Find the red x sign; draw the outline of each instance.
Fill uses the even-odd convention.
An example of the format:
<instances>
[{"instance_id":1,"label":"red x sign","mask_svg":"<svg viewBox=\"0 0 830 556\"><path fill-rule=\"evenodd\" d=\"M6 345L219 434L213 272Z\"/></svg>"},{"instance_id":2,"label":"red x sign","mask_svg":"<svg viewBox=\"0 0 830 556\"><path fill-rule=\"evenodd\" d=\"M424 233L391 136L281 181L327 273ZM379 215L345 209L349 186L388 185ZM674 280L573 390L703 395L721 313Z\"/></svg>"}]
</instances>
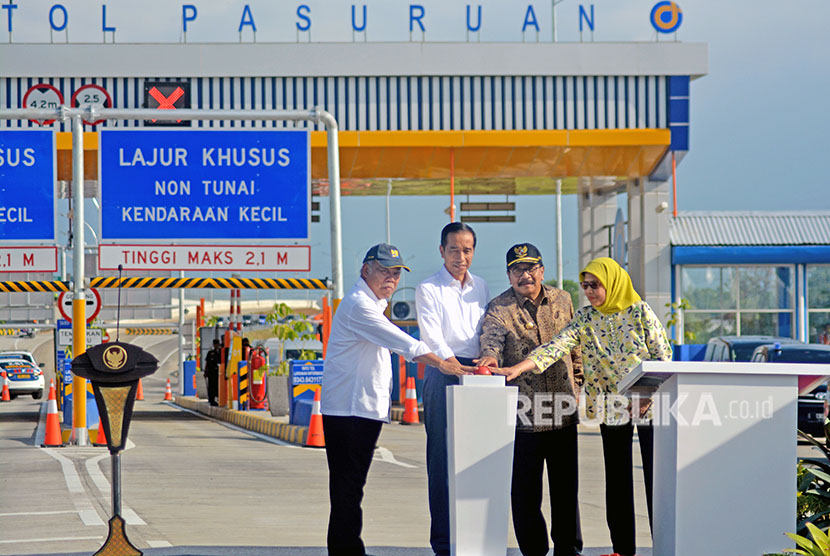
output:
<instances>
[{"instance_id":1,"label":"red x sign","mask_svg":"<svg viewBox=\"0 0 830 556\"><path fill-rule=\"evenodd\" d=\"M171 110L176 109L174 103L184 95L184 91L181 87L177 87L167 98L155 87L152 87L148 92L149 95L159 103L157 109L167 109ZM156 119L151 121L156 122ZM179 123L181 120L177 120Z\"/></svg>"}]
</instances>

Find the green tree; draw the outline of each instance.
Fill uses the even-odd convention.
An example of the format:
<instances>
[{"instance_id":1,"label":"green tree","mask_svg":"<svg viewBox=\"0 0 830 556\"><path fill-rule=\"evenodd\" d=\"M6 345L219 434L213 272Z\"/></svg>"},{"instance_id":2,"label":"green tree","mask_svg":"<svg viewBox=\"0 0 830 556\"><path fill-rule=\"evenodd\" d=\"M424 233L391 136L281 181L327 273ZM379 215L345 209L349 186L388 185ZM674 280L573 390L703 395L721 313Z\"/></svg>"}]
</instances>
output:
<instances>
[{"instance_id":1,"label":"green tree","mask_svg":"<svg viewBox=\"0 0 830 556\"><path fill-rule=\"evenodd\" d=\"M279 363L273 374L280 375L288 375L288 363L285 359L285 345L287 341L309 341L315 339L314 328L312 324L305 315L298 314L285 303L275 303L273 310L267 315L266 320L272 327L272 331L279 344ZM314 352L310 350L302 350L301 359L314 359Z\"/></svg>"},{"instance_id":2,"label":"green tree","mask_svg":"<svg viewBox=\"0 0 830 556\"><path fill-rule=\"evenodd\" d=\"M580 287L578 282L569 279L565 279L563 282L563 290L567 291L570 295L572 300L573 305L575 309L579 308L579 293ZM553 279L545 282L548 286L549 285L556 287L557 285L557 280Z\"/></svg>"}]
</instances>

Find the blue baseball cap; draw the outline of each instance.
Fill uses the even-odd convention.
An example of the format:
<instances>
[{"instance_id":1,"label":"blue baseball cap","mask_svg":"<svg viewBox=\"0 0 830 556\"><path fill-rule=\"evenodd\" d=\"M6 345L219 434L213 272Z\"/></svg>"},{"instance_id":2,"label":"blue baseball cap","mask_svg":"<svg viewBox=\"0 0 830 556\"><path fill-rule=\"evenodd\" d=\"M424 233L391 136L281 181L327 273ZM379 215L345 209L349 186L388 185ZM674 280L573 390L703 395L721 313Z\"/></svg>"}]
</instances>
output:
<instances>
[{"instance_id":1,"label":"blue baseball cap","mask_svg":"<svg viewBox=\"0 0 830 556\"><path fill-rule=\"evenodd\" d=\"M374 246L369 249L364 258L363 263L371 261L376 261L381 265L387 268L402 268L408 271L412 271L404 263L399 251L396 247L385 243L381 243Z\"/></svg>"}]
</instances>

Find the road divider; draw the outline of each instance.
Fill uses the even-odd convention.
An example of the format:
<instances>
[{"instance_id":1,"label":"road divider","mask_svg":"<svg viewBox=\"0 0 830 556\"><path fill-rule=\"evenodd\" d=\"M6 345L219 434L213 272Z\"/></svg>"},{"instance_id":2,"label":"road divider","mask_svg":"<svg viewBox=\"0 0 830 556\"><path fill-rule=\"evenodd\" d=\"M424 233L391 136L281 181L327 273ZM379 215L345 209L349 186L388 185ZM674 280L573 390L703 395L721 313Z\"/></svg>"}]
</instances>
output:
<instances>
[{"instance_id":1,"label":"road divider","mask_svg":"<svg viewBox=\"0 0 830 556\"><path fill-rule=\"evenodd\" d=\"M309 427L289 424L271 416L266 412L255 412L234 410L222 407L210 406L206 400L201 400L195 397L183 396L177 396L171 404L239 427L257 433L299 446L305 446L308 436ZM393 407L391 413L391 421L404 421L404 407ZM423 420L423 409L419 408L420 419Z\"/></svg>"},{"instance_id":2,"label":"road divider","mask_svg":"<svg viewBox=\"0 0 830 556\"><path fill-rule=\"evenodd\" d=\"M293 444L301 446L305 444L308 427L293 425L275 420L266 415L259 415L254 413L228 409L222 407L210 406L207 401L200 400L196 398L179 396L175 401L175 405L206 415L215 419L227 422L242 428L268 436Z\"/></svg>"}]
</instances>

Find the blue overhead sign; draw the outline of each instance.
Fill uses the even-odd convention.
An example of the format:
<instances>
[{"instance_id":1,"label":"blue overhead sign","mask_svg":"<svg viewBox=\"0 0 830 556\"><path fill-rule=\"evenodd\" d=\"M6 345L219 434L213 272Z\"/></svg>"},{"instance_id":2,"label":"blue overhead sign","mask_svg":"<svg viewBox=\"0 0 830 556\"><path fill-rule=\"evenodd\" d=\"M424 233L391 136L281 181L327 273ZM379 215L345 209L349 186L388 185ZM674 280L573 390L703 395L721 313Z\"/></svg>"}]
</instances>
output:
<instances>
[{"instance_id":1,"label":"blue overhead sign","mask_svg":"<svg viewBox=\"0 0 830 556\"><path fill-rule=\"evenodd\" d=\"M310 145L308 132L300 130L101 130L99 143L101 214L101 241L178 239L224 241L251 240L308 239L310 223Z\"/></svg>"},{"instance_id":2,"label":"blue overhead sign","mask_svg":"<svg viewBox=\"0 0 830 556\"><path fill-rule=\"evenodd\" d=\"M0 241L42 241L51 243L55 241L55 192L56 174L55 161L56 151L54 133L47 130L1 130L0 135Z\"/></svg>"}]
</instances>

